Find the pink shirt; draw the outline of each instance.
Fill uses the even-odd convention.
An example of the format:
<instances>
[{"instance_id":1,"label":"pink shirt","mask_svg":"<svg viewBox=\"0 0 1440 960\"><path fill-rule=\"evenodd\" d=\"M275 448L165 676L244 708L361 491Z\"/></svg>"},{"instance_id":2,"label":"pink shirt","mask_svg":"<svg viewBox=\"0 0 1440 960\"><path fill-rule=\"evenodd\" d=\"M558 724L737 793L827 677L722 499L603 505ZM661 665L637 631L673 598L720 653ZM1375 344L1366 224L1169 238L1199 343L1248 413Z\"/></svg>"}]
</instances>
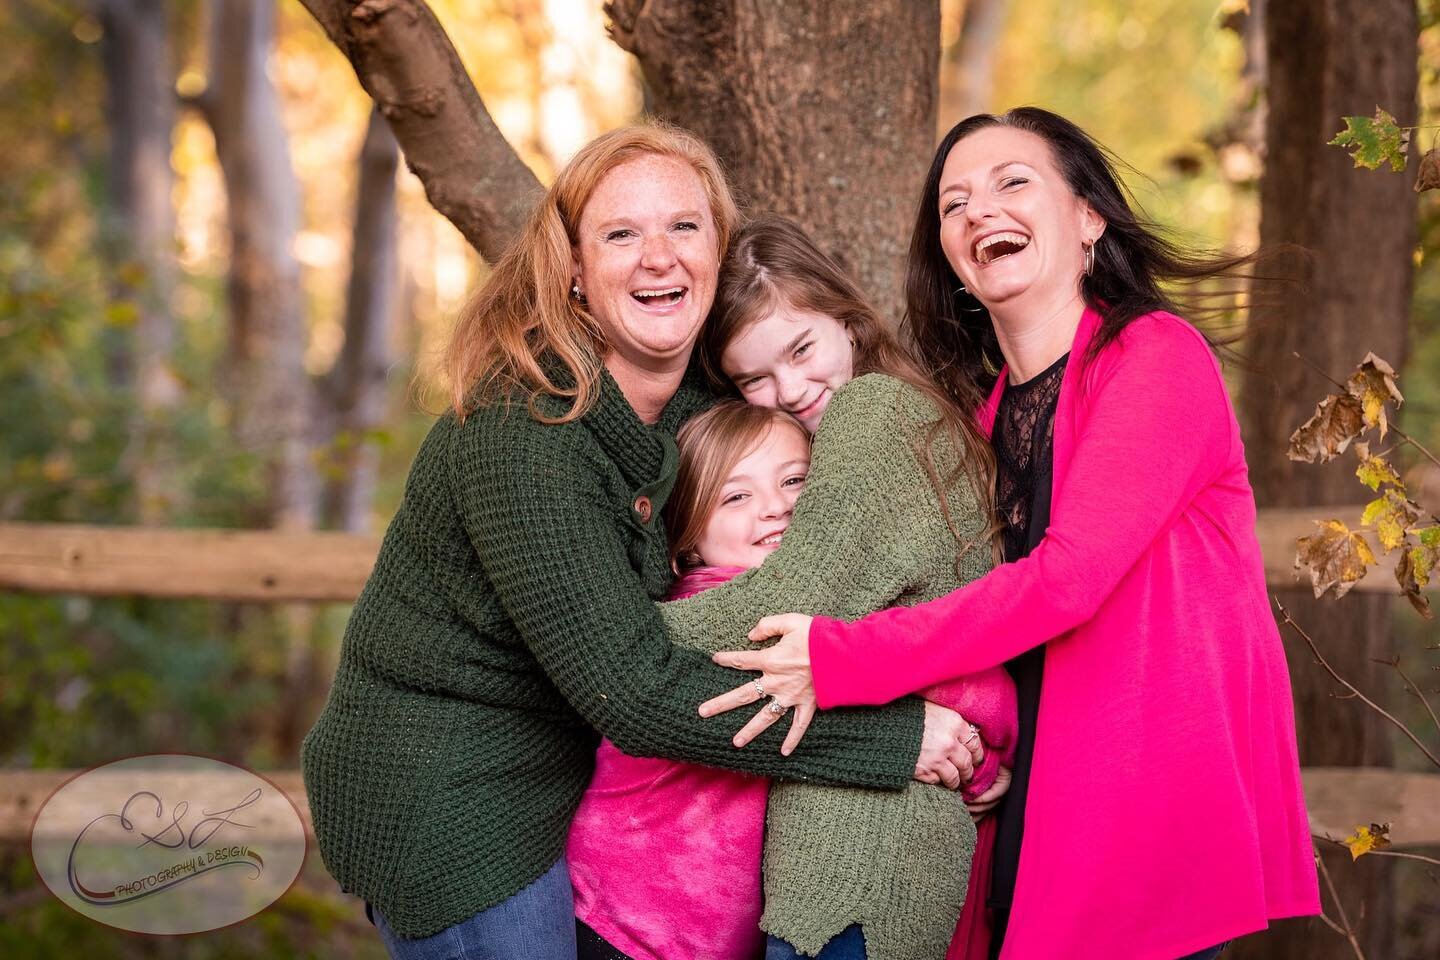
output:
<instances>
[{"instance_id":1,"label":"pink shirt","mask_svg":"<svg viewBox=\"0 0 1440 960\"><path fill-rule=\"evenodd\" d=\"M1268 602L1240 433L1214 357L1199 331L1173 315L1158 312L1135 321L1090 364L1083 362L1100 317L1088 309L1077 331L1054 419L1053 509L1045 538L1031 554L931 603L882 611L850 624L817 617L809 637L814 681L821 707L883 703L950 677L993 667L1041 643L1048 643L1018 880L1003 955L1008 960L1056 957L1170 960L1267 926L1267 919L1318 913L1318 887L1299 773L1289 678L1284 652ZM988 428L1006 380L1004 371L986 409Z\"/></svg>"},{"instance_id":2,"label":"pink shirt","mask_svg":"<svg viewBox=\"0 0 1440 960\"><path fill-rule=\"evenodd\" d=\"M763 954L761 868L768 779L665 759L630 757L604 739L597 752L595 773L571 825L566 856L574 891L576 916L632 960L746 960ZM676 584L670 599L682 599L731 579L744 568L709 568L693 571Z\"/></svg>"}]
</instances>

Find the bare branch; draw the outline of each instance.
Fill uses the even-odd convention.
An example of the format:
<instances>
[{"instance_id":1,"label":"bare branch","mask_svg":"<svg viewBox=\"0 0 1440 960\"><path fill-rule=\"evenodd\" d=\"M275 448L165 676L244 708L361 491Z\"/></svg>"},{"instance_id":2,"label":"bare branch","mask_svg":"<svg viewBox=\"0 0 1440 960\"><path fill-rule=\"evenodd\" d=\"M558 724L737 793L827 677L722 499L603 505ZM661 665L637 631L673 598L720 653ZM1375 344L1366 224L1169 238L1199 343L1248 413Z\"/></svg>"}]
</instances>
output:
<instances>
[{"instance_id":1,"label":"bare branch","mask_svg":"<svg viewBox=\"0 0 1440 960\"><path fill-rule=\"evenodd\" d=\"M1322 911L1318 916L1328 927L1341 936L1347 936L1345 929L1338 924Z\"/></svg>"},{"instance_id":2,"label":"bare branch","mask_svg":"<svg viewBox=\"0 0 1440 960\"><path fill-rule=\"evenodd\" d=\"M1376 660L1376 662L1389 664L1400 675L1408 690L1421 701L1435 726L1440 732L1440 719L1422 690L1405 672L1401 666L1399 658L1397 657L1390 660Z\"/></svg>"},{"instance_id":3,"label":"bare branch","mask_svg":"<svg viewBox=\"0 0 1440 960\"><path fill-rule=\"evenodd\" d=\"M1364 953L1360 946L1343 904L1340 899L1322 855L1317 850L1316 855L1317 866L1333 901L1340 918L1339 926L1326 918L1331 927L1346 937L1350 944L1357 960L1366 960Z\"/></svg>"},{"instance_id":4,"label":"bare branch","mask_svg":"<svg viewBox=\"0 0 1440 960\"><path fill-rule=\"evenodd\" d=\"M433 206L451 221L486 261L495 262L519 230L542 192L540 183L507 142L490 117L438 19L423 0L301 0L333 42L350 61L360 81L384 115L404 153L406 163L421 181Z\"/></svg>"},{"instance_id":5,"label":"bare branch","mask_svg":"<svg viewBox=\"0 0 1440 960\"><path fill-rule=\"evenodd\" d=\"M1412 732L1408 726L1366 696L1357 688L1338 674L1321 654L1313 640L1291 617L1287 609L1275 598L1278 607L1285 623L1303 639L1316 659L1330 676L1373 710L1392 724L1409 738L1435 766L1440 767L1440 759Z\"/></svg>"},{"instance_id":6,"label":"bare branch","mask_svg":"<svg viewBox=\"0 0 1440 960\"><path fill-rule=\"evenodd\" d=\"M1363 856L1384 856L1417 861L1440 866L1440 859L1429 857L1424 855L1388 850L1371 849L1365 852ZM1345 842L1328 835L1312 834L1312 839L1323 840L1329 843L1348 848Z\"/></svg>"}]
</instances>

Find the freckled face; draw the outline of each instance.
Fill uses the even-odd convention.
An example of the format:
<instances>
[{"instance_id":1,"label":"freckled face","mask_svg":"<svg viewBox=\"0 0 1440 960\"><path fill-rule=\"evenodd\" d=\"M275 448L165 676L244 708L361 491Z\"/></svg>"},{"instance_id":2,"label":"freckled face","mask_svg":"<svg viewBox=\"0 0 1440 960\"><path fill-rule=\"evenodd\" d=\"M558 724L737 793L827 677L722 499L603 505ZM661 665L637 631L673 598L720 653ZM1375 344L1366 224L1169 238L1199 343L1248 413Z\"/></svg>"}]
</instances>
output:
<instances>
[{"instance_id":1,"label":"freckled face","mask_svg":"<svg viewBox=\"0 0 1440 960\"><path fill-rule=\"evenodd\" d=\"M757 567L779 546L805 482L810 464L809 438L792 426L776 425L769 430L757 446L735 464L719 494L719 501L695 549L705 564L719 566Z\"/></svg>"},{"instance_id":2,"label":"freckled face","mask_svg":"<svg viewBox=\"0 0 1440 960\"><path fill-rule=\"evenodd\" d=\"M1098 239L1106 225L1090 206L1072 193L1044 140L1030 132L1007 127L985 127L957 142L944 162L938 199L941 220L940 241L949 263L966 288L989 309L1020 297L1043 301L1052 298L1068 299L1076 294L1084 266L1084 246Z\"/></svg>"},{"instance_id":3,"label":"freckled face","mask_svg":"<svg viewBox=\"0 0 1440 960\"><path fill-rule=\"evenodd\" d=\"M721 367L749 403L785 410L795 416L813 434L834 392L853 379L854 348L845 325L831 316L795 308L783 303L776 310L752 322L722 351Z\"/></svg>"},{"instance_id":4,"label":"freckled face","mask_svg":"<svg viewBox=\"0 0 1440 960\"><path fill-rule=\"evenodd\" d=\"M718 235L709 202L699 177L689 165L669 157L643 156L617 166L602 179L581 214L572 266L574 278L593 316L602 324L614 351L629 365L642 369L662 369L686 361L713 302L719 265Z\"/></svg>"}]
</instances>

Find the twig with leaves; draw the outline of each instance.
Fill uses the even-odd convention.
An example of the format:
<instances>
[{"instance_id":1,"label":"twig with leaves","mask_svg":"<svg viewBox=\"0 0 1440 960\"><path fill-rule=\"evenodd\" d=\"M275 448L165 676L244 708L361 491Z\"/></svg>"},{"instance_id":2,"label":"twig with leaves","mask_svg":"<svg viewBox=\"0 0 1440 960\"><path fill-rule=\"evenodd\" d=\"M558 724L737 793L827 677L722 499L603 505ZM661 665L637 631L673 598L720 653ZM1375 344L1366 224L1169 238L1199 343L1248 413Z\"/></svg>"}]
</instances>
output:
<instances>
[{"instance_id":1,"label":"twig with leaves","mask_svg":"<svg viewBox=\"0 0 1440 960\"><path fill-rule=\"evenodd\" d=\"M1349 149L1357 167L1374 170L1388 163L1393 172L1403 171L1408 164L1408 150L1412 133L1422 126L1401 126L1392 115L1377 105L1374 117L1348 116L1342 118L1347 126L1328 143ZM1417 193L1440 187L1440 150L1432 143L1431 148L1422 156L1414 188Z\"/></svg>"},{"instance_id":2,"label":"twig with leaves","mask_svg":"<svg viewBox=\"0 0 1440 960\"><path fill-rule=\"evenodd\" d=\"M1372 454L1369 442L1359 439L1375 429L1381 441L1392 433L1440 467L1440 461L1412 437L1390 424L1389 406L1399 407L1405 399L1398 388L1396 371L1385 361L1370 352L1342 384L1302 356L1295 354L1339 389L1318 403L1315 415L1292 434L1288 454L1291 460L1314 463L1330 462L1353 445L1358 462L1356 477L1378 495L1367 505L1361 518L1361 528L1372 528L1385 554L1400 550L1394 576L1402 593L1427 620L1434 616L1424 592L1440 562L1440 519L1417 504L1385 451ZM1295 568L1309 573L1316 598L1330 591L1340 598L1378 562L1367 539L1338 519L1318 521L1319 533L1298 540Z\"/></svg>"}]
</instances>

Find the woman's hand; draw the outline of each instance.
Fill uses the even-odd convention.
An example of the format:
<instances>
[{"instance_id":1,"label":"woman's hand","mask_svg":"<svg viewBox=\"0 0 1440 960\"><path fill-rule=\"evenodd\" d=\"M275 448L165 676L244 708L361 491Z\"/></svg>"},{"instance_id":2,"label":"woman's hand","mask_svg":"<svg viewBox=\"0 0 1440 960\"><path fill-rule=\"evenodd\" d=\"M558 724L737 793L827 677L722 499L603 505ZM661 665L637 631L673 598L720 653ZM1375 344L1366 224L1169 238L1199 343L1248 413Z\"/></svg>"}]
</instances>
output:
<instances>
[{"instance_id":1,"label":"woman's hand","mask_svg":"<svg viewBox=\"0 0 1440 960\"><path fill-rule=\"evenodd\" d=\"M973 819L977 820L994 809L999 803L1012 784L1012 771L1002 765L998 767L996 779L991 787L967 805Z\"/></svg>"},{"instance_id":2,"label":"woman's hand","mask_svg":"<svg viewBox=\"0 0 1440 960\"><path fill-rule=\"evenodd\" d=\"M768 703L732 738L735 747L743 747L792 709L794 713L790 729L781 747L782 755L789 756L801 741L817 710L808 647L809 630L813 617L798 614L785 614L763 618L747 637L754 644L778 636L781 640L765 650L716 653L712 658L716 663L741 670L760 671L760 677L700 705L700 716L709 717L768 698Z\"/></svg>"},{"instance_id":3,"label":"woman's hand","mask_svg":"<svg viewBox=\"0 0 1440 960\"><path fill-rule=\"evenodd\" d=\"M928 784L942 784L949 789L958 789L973 778L975 765L980 762L982 748L975 730L960 714L946 707L925 701L925 723L920 754L916 763L914 779Z\"/></svg>"}]
</instances>

